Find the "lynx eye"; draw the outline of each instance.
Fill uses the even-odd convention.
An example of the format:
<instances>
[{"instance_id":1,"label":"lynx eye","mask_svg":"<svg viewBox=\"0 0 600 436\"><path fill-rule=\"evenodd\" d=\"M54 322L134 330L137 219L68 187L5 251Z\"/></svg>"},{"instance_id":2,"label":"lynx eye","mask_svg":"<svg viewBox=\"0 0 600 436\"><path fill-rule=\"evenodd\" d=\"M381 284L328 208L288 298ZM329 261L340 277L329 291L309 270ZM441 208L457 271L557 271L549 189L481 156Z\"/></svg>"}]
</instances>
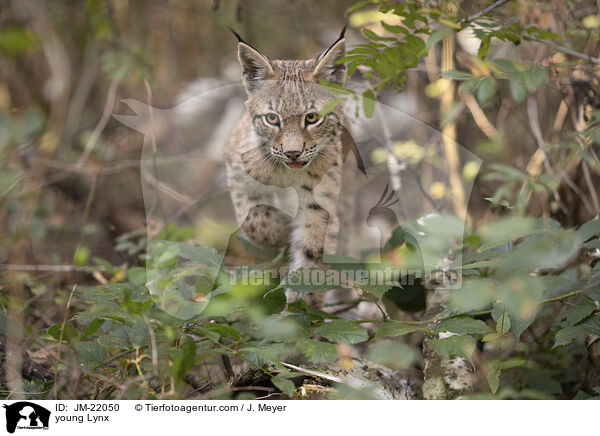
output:
<instances>
[{"instance_id":1,"label":"lynx eye","mask_svg":"<svg viewBox=\"0 0 600 436\"><path fill-rule=\"evenodd\" d=\"M307 125L309 124L313 124L317 122L319 118L319 114L315 112L311 112L307 114L306 113L305 120Z\"/></svg>"},{"instance_id":2,"label":"lynx eye","mask_svg":"<svg viewBox=\"0 0 600 436\"><path fill-rule=\"evenodd\" d=\"M269 113L264 116L265 121L269 124L277 126L280 125L280 120L278 115L274 113Z\"/></svg>"}]
</instances>

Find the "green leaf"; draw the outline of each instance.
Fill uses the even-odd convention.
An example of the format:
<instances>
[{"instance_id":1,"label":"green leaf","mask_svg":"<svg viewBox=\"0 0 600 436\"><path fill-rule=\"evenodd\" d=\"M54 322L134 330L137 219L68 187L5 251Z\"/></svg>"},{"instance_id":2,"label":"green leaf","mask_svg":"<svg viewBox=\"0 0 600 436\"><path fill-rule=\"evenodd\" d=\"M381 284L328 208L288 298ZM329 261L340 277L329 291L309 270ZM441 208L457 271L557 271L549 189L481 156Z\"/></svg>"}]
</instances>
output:
<instances>
[{"instance_id":1,"label":"green leaf","mask_svg":"<svg viewBox=\"0 0 600 436\"><path fill-rule=\"evenodd\" d=\"M150 337L148 327L142 319L138 319L133 326L130 331L128 336L131 343L135 347L141 347L146 345L150 342Z\"/></svg>"},{"instance_id":2,"label":"green leaf","mask_svg":"<svg viewBox=\"0 0 600 436\"><path fill-rule=\"evenodd\" d=\"M373 362L388 366L402 370L409 368L418 358L418 353L416 349L409 345L401 342L387 340L383 340L370 347L367 353L367 358Z\"/></svg>"},{"instance_id":3,"label":"green leaf","mask_svg":"<svg viewBox=\"0 0 600 436\"><path fill-rule=\"evenodd\" d=\"M479 78L473 78L463 83L460 89L460 93L462 94L470 92L476 89L479 84L481 79Z\"/></svg>"},{"instance_id":4,"label":"green leaf","mask_svg":"<svg viewBox=\"0 0 600 436\"><path fill-rule=\"evenodd\" d=\"M194 366L196 355L196 346L195 342L191 337L186 335L183 341L183 346L182 344L181 350L178 350L178 355L173 362L172 373L176 380L182 380L187 372Z\"/></svg>"},{"instance_id":5,"label":"green leaf","mask_svg":"<svg viewBox=\"0 0 600 436\"><path fill-rule=\"evenodd\" d=\"M500 378L501 372L501 368L495 360L488 368L487 380L491 391L494 395L496 393L499 387Z\"/></svg>"},{"instance_id":6,"label":"green leaf","mask_svg":"<svg viewBox=\"0 0 600 436\"><path fill-rule=\"evenodd\" d=\"M474 319L468 316L457 316L442 321L436 325L433 332L436 333L450 332L458 334L482 334L489 333L490 329L483 321Z\"/></svg>"},{"instance_id":7,"label":"green leaf","mask_svg":"<svg viewBox=\"0 0 600 436\"><path fill-rule=\"evenodd\" d=\"M374 32L366 28L363 28L362 31L365 36L369 39L373 41L397 41L397 39L393 37L385 37L379 36Z\"/></svg>"},{"instance_id":8,"label":"green leaf","mask_svg":"<svg viewBox=\"0 0 600 436\"><path fill-rule=\"evenodd\" d=\"M376 333L375 338L379 339L389 337L394 337L403 335L417 331L426 331L426 329L421 326L408 324L400 322L390 321L386 321L380 325Z\"/></svg>"},{"instance_id":9,"label":"green leaf","mask_svg":"<svg viewBox=\"0 0 600 436\"><path fill-rule=\"evenodd\" d=\"M375 101L375 96L372 90L368 89L369 90L364 91L362 95L363 109L365 116L369 118L374 115L375 107L376 99Z\"/></svg>"},{"instance_id":10,"label":"green leaf","mask_svg":"<svg viewBox=\"0 0 600 436\"><path fill-rule=\"evenodd\" d=\"M511 75L519 73L520 70L517 67L518 64L514 61L507 59L496 59L492 61L492 64L499 68L501 70L505 73Z\"/></svg>"},{"instance_id":11,"label":"green leaf","mask_svg":"<svg viewBox=\"0 0 600 436\"><path fill-rule=\"evenodd\" d=\"M594 301L590 298L586 296L581 302L574 307L569 310L566 315L567 321L570 325L575 325L596 310L596 305Z\"/></svg>"},{"instance_id":12,"label":"green leaf","mask_svg":"<svg viewBox=\"0 0 600 436\"><path fill-rule=\"evenodd\" d=\"M553 348L560 346L566 345L577 339L583 338L588 334L592 333L592 329L582 325L577 326L569 326L562 329L558 331L555 335L555 343Z\"/></svg>"},{"instance_id":13,"label":"green leaf","mask_svg":"<svg viewBox=\"0 0 600 436\"><path fill-rule=\"evenodd\" d=\"M449 308L456 310L458 312L467 312L481 310L489 307L494 300L496 295L497 283L489 279L472 279L465 282L461 289L457 289L450 293L449 302Z\"/></svg>"},{"instance_id":14,"label":"green leaf","mask_svg":"<svg viewBox=\"0 0 600 436\"><path fill-rule=\"evenodd\" d=\"M197 328L197 332L201 335L207 338L207 339L215 344L218 344L221 337L221 336L218 330L209 329L205 328Z\"/></svg>"},{"instance_id":15,"label":"green leaf","mask_svg":"<svg viewBox=\"0 0 600 436\"><path fill-rule=\"evenodd\" d=\"M358 2L348 9L347 14L348 15L352 14L353 13L367 5L373 3L369 0L364 0Z\"/></svg>"},{"instance_id":16,"label":"green leaf","mask_svg":"<svg viewBox=\"0 0 600 436\"><path fill-rule=\"evenodd\" d=\"M457 70L450 70L443 73L442 76L451 79L460 81L473 79L473 75L469 73Z\"/></svg>"},{"instance_id":17,"label":"green leaf","mask_svg":"<svg viewBox=\"0 0 600 436\"><path fill-rule=\"evenodd\" d=\"M554 229L556 230L543 232L534 238L529 238L519 244L511 251L510 256L506 256L499 261L497 268L505 272L525 272L540 268L555 268L567 261L580 249L581 244L581 240L577 232L569 229L564 230L558 229ZM523 279L532 283L538 279L533 276L528 278L524 277Z\"/></svg>"},{"instance_id":18,"label":"green leaf","mask_svg":"<svg viewBox=\"0 0 600 436\"><path fill-rule=\"evenodd\" d=\"M127 276L129 281L134 285L142 285L146 283L146 268L140 267L133 267L135 268L130 268L127 272Z\"/></svg>"},{"instance_id":19,"label":"green leaf","mask_svg":"<svg viewBox=\"0 0 600 436\"><path fill-rule=\"evenodd\" d=\"M95 334L102 326L105 322L105 320L100 318L96 318L91 322L85 331L82 337L82 339L84 339L90 336Z\"/></svg>"},{"instance_id":20,"label":"green leaf","mask_svg":"<svg viewBox=\"0 0 600 436\"><path fill-rule=\"evenodd\" d=\"M128 343L124 338L116 336L100 336L98 339L98 343L103 346L108 348L113 347L117 348L124 349L128 347Z\"/></svg>"},{"instance_id":21,"label":"green leaf","mask_svg":"<svg viewBox=\"0 0 600 436\"><path fill-rule=\"evenodd\" d=\"M491 44L491 35L488 35L482 39L481 42L480 46L478 50L478 56L481 60L482 59L486 57L489 51Z\"/></svg>"},{"instance_id":22,"label":"green leaf","mask_svg":"<svg viewBox=\"0 0 600 436\"><path fill-rule=\"evenodd\" d=\"M294 382L284 377L282 377L278 376L272 377L271 380L272 384L279 389L289 397L293 397L295 392L295 387Z\"/></svg>"},{"instance_id":23,"label":"green leaf","mask_svg":"<svg viewBox=\"0 0 600 436\"><path fill-rule=\"evenodd\" d=\"M545 224L532 218L528 218L506 217L486 224L480 229L484 242L478 250L480 252L507 244L508 242L516 239L541 233L545 231ZM501 171L505 171L509 177L519 180L527 181L528 177L526 173L523 173L519 170L511 167L495 165L490 165L494 170Z\"/></svg>"},{"instance_id":24,"label":"green leaf","mask_svg":"<svg viewBox=\"0 0 600 436\"><path fill-rule=\"evenodd\" d=\"M287 301L285 293L283 289L276 289L264 295L257 306L263 308L266 314L274 314L282 312L286 308Z\"/></svg>"},{"instance_id":25,"label":"green leaf","mask_svg":"<svg viewBox=\"0 0 600 436\"><path fill-rule=\"evenodd\" d=\"M516 357L501 362L499 367L503 370L508 369L515 367L518 367L523 366L526 362L525 358L520 357Z\"/></svg>"},{"instance_id":26,"label":"green leaf","mask_svg":"<svg viewBox=\"0 0 600 436\"><path fill-rule=\"evenodd\" d=\"M338 319L324 324L317 328L314 332L315 335L323 337L330 341L338 343L355 344L368 340L368 335L367 330L348 320L342 319Z\"/></svg>"},{"instance_id":27,"label":"green leaf","mask_svg":"<svg viewBox=\"0 0 600 436\"><path fill-rule=\"evenodd\" d=\"M87 265L91 257L91 251L88 246L83 245L81 245L76 248L73 258L75 265L79 266L83 266Z\"/></svg>"},{"instance_id":28,"label":"green leaf","mask_svg":"<svg viewBox=\"0 0 600 436\"><path fill-rule=\"evenodd\" d=\"M75 339L79 338L79 334L77 330L70 325L65 323L63 331L62 338L63 342L70 342ZM48 334L58 341L60 339L62 324L57 324L45 330L40 330L40 333L44 333Z\"/></svg>"},{"instance_id":29,"label":"green leaf","mask_svg":"<svg viewBox=\"0 0 600 436\"><path fill-rule=\"evenodd\" d=\"M582 225L577 231L581 237L582 241L586 241L591 238L600 236L600 219L596 219L587 222Z\"/></svg>"},{"instance_id":30,"label":"green leaf","mask_svg":"<svg viewBox=\"0 0 600 436\"><path fill-rule=\"evenodd\" d=\"M303 353L310 361L314 363L329 362L334 361L338 358L336 345L324 342L318 342L310 340L301 340L298 344Z\"/></svg>"},{"instance_id":31,"label":"green leaf","mask_svg":"<svg viewBox=\"0 0 600 436\"><path fill-rule=\"evenodd\" d=\"M489 77L485 77L481 82L481 83L477 89L476 97L480 105L484 106L491 101L494 96L496 92L496 87L494 78Z\"/></svg>"},{"instance_id":32,"label":"green leaf","mask_svg":"<svg viewBox=\"0 0 600 436\"><path fill-rule=\"evenodd\" d=\"M282 355L290 352L281 344L274 344L266 346L262 343L260 347L247 346L239 350L242 355L248 360L259 366L263 366L267 364L272 364L282 366L278 363Z\"/></svg>"},{"instance_id":33,"label":"green leaf","mask_svg":"<svg viewBox=\"0 0 600 436\"><path fill-rule=\"evenodd\" d=\"M427 51L428 51L447 36L447 35L451 34L448 28L443 28L435 31L430 34L427 40L426 47Z\"/></svg>"},{"instance_id":34,"label":"green leaf","mask_svg":"<svg viewBox=\"0 0 600 436\"><path fill-rule=\"evenodd\" d=\"M179 249L175 243L170 243L167 241L158 241L154 243L151 249L151 255L154 259L156 263L160 265L167 263L176 258L179 253Z\"/></svg>"},{"instance_id":35,"label":"green leaf","mask_svg":"<svg viewBox=\"0 0 600 436\"><path fill-rule=\"evenodd\" d=\"M434 352L444 359L448 359L453 356L459 356L471 361L471 356L474 350L475 350L476 342L474 338L470 336L463 336L453 335L448 337L439 339L431 340L427 342Z\"/></svg>"},{"instance_id":36,"label":"green leaf","mask_svg":"<svg viewBox=\"0 0 600 436\"><path fill-rule=\"evenodd\" d=\"M241 335L237 329L231 326L223 324L219 324L205 323L202 327L206 330L214 332L218 334L222 337L230 337L236 339L240 339Z\"/></svg>"},{"instance_id":37,"label":"green leaf","mask_svg":"<svg viewBox=\"0 0 600 436\"><path fill-rule=\"evenodd\" d=\"M355 286L361 289L375 298L379 300L395 285L391 284L373 284L367 283L355 282Z\"/></svg>"},{"instance_id":38,"label":"green leaf","mask_svg":"<svg viewBox=\"0 0 600 436\"><path fill-rule=\"evenodd\" d=\"M393 25L388 24L381 20L381 24L384 29L389 32L398 34L399 33L407 34L408 30L403 26Z\"/></svg>"},{"instance_id":39,"label":"green leaf","mask_svg":"<svg viewBox=\"0 0 600 436\"><path fill-rule=\"evenodd\" d=\"M99 344L95 342L80 342L75 345L75 349L80 363L82 363L86 368L90 369L94 369L102 364L106 361L107 357L107 353L106 349Z\"/></svg>"},{"instance_id":40,"label":"green leaf","mask_svg":"<svg viewBox=\"0 0 600 436\"><path fill-rule=\"evenodd\" d=\"M223 260L217 251L217 250L211 247L195 246L179 242L170 242L169 240L168 245L171 247L176 247L177 250L173 252L182 257L191 261L197 262L208 265L208 266L221 267ZM161 262L159 258L159 263L163 263L164 261ZM167 253L172 255L172 252Z\"/></svg>"},{"instance_id":41,"label":"green leaf","mask_svg":"<svg viewBox=\"0 0 600 436\"><path fill-rule=\"evenodd\" d=\"M524 101L527 96L527 91L520 77L516 76L512 76L509 80L509 84L512 98L518 104Z\"/></svg>"},{"instance_id":42,"label":"green leaf","mask_svg":"<svg viewBox=\"0 0 600 436\"><path fill-rule=\"evenodd\" d=\"M523 73L523 81L525 86L529 92L535 91L546 84L546 72L545 68L539 67L535 67L530 70Z\"/></svg>"},{"instance_id":43,"label":"green leaf","mask_svg":"<svg viewBox=\"0 0 600 436\"><path fill-rule=\"evenodd\" d=\"M6 27L0 30L0 53L9 56L16 56L31 50L39 45L39 41L35 34L30 29L23 27Z\"/></svg>"},{"instance_id":44,"label":"green leaf","mask_svg":"<svg viewBox=\"0 0 600 436\"><path fill-rule=\"evenodd\" d=\"M335 98L327 101L323 106L320 112L320 116L324 116L336 110L337 106L344 103L346 100L346 98L342 97L338 98Z\"/></svg>"},{"instance_id":45,"label":"green leaf","mask_svg":"<svg viewBox=\"0 0 600 436\"><path fill-rule=\"evenodd\" d=\"M509 316L505 308L505 304L501 302L496 304L492 310L491 316L496 322L496 332L501 335L502 335L510 331L511 325L511 321Z\"/></svg>"}]
</instances>

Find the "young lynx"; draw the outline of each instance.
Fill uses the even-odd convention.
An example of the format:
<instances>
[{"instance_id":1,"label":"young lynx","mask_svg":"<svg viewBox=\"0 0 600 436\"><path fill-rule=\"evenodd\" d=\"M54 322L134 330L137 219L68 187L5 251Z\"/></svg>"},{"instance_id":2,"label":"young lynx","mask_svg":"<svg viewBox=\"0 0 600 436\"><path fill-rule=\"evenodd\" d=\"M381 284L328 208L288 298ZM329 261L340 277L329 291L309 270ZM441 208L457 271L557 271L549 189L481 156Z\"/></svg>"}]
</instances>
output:
<instances>
[{"instance_id":1,"label":"young lynx","mask_svg":"<svg viewBox=\"0 0 600 436\"><path fill-rule=\"evenodd\" d=\"M339 221L336 207L340 191L342 159L342 136L348 136L343 127L343 113L339 107L326 114L321 115L324 105L337 96L319 84L320 80L344 86L348 68L338 61L347 53L343 30L339 39L314 60L270 60L244 41L234 32L239 41L238 56L242 69L243 84L248 96L245 113L232 132L226 147L226 160L229 186L237 219L242 230L249 239L264 246L281 247L290 244L290 270L322 263L323 253L335 253ZM290 187L297 192L297 213L294 217L284 213L277 205L294 199L276 197Z\"/></svg>"}]
</instances>

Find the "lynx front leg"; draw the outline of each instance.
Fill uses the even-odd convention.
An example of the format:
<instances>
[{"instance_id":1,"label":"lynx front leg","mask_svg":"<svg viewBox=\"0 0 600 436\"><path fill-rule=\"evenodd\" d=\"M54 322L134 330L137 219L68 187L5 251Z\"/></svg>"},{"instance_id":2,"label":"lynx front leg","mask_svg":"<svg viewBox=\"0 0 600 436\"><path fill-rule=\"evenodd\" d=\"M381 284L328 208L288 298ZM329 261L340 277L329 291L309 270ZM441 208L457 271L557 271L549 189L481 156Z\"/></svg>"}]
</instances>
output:
<instances>
[{"instance_id":1,"label":"lynx front leg","mask_svg":"<svg viewBox=\"0 0 600 436\"><path fill-rule=\"evenodd\" d=\"M336 246L336 237L339 226L336 208L337 195L338 191L334 186L330 186L323 190L306 184L301 186L302 192L300 196L301 202L299 212L293 224L294 229L292 234L290 270L315 266L322 264L324 253L334 253ZM321 307L325 293L309 294L306 298L308 303ZM299 295L289 289L286 293L288 302L298 299Z\"/></svg>"},{"instance_id":2,"label":"lynx front leg","mask_svg":"<svg viewBox=\"0 0 600 436\"><path fill-rule=\"evenodd\" d=\"M300 190L300 205L299 212L295 221L292 239L291 252L292 256L291 269L314 266L322 263L324 253L331 254L335 253L337 242L337 236L339 229L339 223L337 211L337 204L339 193L339 170L333 169L326 173L322 182L318 185L302 184Z\"/></svg>"}]
</instances>

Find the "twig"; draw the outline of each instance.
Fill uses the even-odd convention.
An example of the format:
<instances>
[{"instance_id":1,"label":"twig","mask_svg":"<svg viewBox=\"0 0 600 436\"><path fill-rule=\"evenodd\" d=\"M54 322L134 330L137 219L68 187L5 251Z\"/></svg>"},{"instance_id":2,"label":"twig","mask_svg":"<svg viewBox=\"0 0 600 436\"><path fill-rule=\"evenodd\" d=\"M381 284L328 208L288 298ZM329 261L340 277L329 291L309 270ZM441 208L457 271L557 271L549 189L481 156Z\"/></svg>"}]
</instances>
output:
<instances>
[{"instance_id":1,"label":"twig","mask_svg":"<svg viewBox=\"0 0 600 436\"><path fill-rule=\"evenodd\" d=\"M490 314L492 310L483 310L485 311L469 312L467 313L453 314L438 318L433 318L421 321L390 321L393 322L397 322L402 324L415 325L425 325L437 322L457 316L461 315L470 316L481 316ZM541 301L540 304L546 304L555 302L559 302L577 295L582 294L582 289L577 291L574 291ZM384 322L387 320L381 319L364 319L360 320L351 320L358 324ZM279 362L285 365L283 362Z\"/></svg>"},{"instance_id":2,"label":"twig","mask_svg":"<svg viewBox=\"0 0 600 436\"><path fill-rule=\"evenodd\" d=\"M41 265L19 264L0 264L0 271L31 271L54 272L85 272L102 271L106 271L105 267L100 265L91 267L70 265Z\"/></svg>"},{"instance_id":3,"label":"twig","mask_svg":"<svg viewBox=\"0 0 600 436\"><path fill-rule=\"evenodd\" d=\"M536 140L539 149L543 155L544 167L549 174L553 173L552 167L545 147L545 141L542 134L541 128L539 123L538 108L537 102L533 96L529 96L527 102L527 111L530 128ZM568 212L564 203L555 189L552 194L555 200L562 210L566 213ZM559 172L566 182L569 177L559 169Z\"/></svg>"},{"instance_id":4,"label":"twig","mask_svg":"<svg viewBox=\"0 0 600 436\"><path fill-rule=\"evenodd\" d=\"M560 46L552 42L536 39L538 38L532 38L524 35L524 39L529 39L533 41L546 44L557 50L587 61L592 62L590 63L600 64L600 59L577 51L566 47Z\"/></svg>"},{"instance_id":5,"label":"twig","mask_svg":"<svg viewBox=\"0 0 600 436\"><path fill-rule=\"evenodd\" d=\"M582 166L584 177L594 205L595 215L597 218L600 214L600 205L599 201L593 181L592 181L588 166L586 162L582 162Z\"/></svg>"},{"instance_id":6,"label":"twig","mask_svg":"<svg viewBox=\"0 0 600 436\"><path fill-rule=\"evenodd\" d=\"M462 98L472 115L474 120L477 125L489 139L493 139L497 135L497 131L495 127L490 122L472 94L464 94Z\"/></svg>"},{"instance_id":7,"label":"twig","mask_svg":"<svg viewBox=\"0 0 600 436\"><path fill-rule=\"evenodd\" d=\"M229 390L234 391L254 391L252 390L271 392L275 390L274 388L262 386L236 386L238 387L233 387Z\"/></svg>"},{"instance_id":8,"label":"twig","mask_svg":"<svg viewBox=\"0 0 600 436\"><path fill-rule=\"evenodd\" d=\"M492 4L481 11L463 21L463 25L473 21L477 19L491 11L496 8L507 2L509 0L498 0Z\"/></svg>"},{"instance_id":9,"label":"twig","mask_svg":"<svg viewBox=\"0 0 600 436\"><path fill-rule=\"evenodd\" d=\"M106 101L102 115L99 121L95 127L80 157L76 163L76 166L81 167L84 165L95 146L102 132L106 126L109 120L115 103L116 91L121 80L125 73L126 70L123 66L114 76L109 85Z\"/></svg>"},{"instance_id":10,"label":"twig","mask_svg":"<svg viewBox=\"0 0 600 436\"><path fill-rule=\"evenodd\" d=\"M35 163L51 168L80 174L93 175L97 174L102 175L110 175L126 169L140 167L150 166L154 164L154 159L132 159L124 160L102 166L78 166L59 161L37 156L34 160ZM184 162L189 162L195 160L202 161L206 161L207 156L195 152L182 154L175 156L167 156L156 159L156 165L169 165Z\"/></svg>"},{"instance_id":11,"label":"twig","mask_svg":"<svg viewBox=\"0 0 600 436\"><path fill-rule=\"evenodd\" d=\"M279 363L288 368L301 372L317 377L321 378L338 383L342 383L343 381L341 378L324 373L300 367L295 365L280 361Z\"/></svg>"},{"instance_id":12,"label":"twig","mask_svg":"<svg viewBox=\"0 0 600 436\"><path fill-rule=\"evenodd\" d=\"M62 323L59 338L59 342L58 340L59 345L62 345L63 336L64 334L64 330L66 323L67 319L72 298L77 287L77 284L74 284L71 291L66 304L65 311ZM58 369L58 365L55 370L54 377L54 397L57 398L57 387Z\"/></svg>"},{"instance_id":13,"label":"twig","mask_svg":"<svg viewBox=\"0 0 600 436\"><path fill-rule=\"evenodd\" d=\"M600 214L600 206L598 198L595 187L590 175L589 168L586 162L582 161L582 166L584 177L586 183L591 196L595 211L595 215L597 218ZM586 125L584 115L584 111L583 104L580 103L577 109L577 117L575 125L577 131L581 133L585 129ZM589 138L584 138L580 135L577 136L578 141L581 145L583 149L591 142Z\"/></svg>"},{"instance_id":14,"label":"twig","mask_svg":"<svg viewBox=\"0 0 600 436\"><path fill-rule=\"evenodd\" d=\"M153 375L154 377L158 376L158 359L157 348L156 337L153 329L147 316L144 313L143 319L148 329L149 335L150 336L151 352L153 371Z\"/></svg>"},{"instance_id":15,"label":"twig","mask_svg":"<svg viewBox=\"0 0 600 436\"><path fill-rule=\"evenodd\" d=\"M448 175L451 195L455 214L466 222L470 220L467 208L467 201L460 174L460 161L457 143L456 142L456 124L454 120L445 124L442 129L442 142L446 166L448 171ZM441 65L441 71L446 72L454 68L454 39L455 35L453 33L448 35L443 39L443 43ZM440 111L443 117L447 116L451 111L454 105L455 97L455 87L453 81L444 91L440 97ZM455 10L452 6L451 10Z\"/></svg>"},{"instance_id":16,"label":"twig","mask_svg":"<svg viewBox=\"0 0 600 436\"><path fill-rule=\"evenodd\" d=\"M92 183L86 202L82 219L80 232L79 239L77 244L77 248L81 246L83 242L84 238L84 227L87 222L92 203L94 198L98 180L98 176L97 174L93 176Z\"/></svg>"},{"instance_id":17,"label":"twig","mask_svg":"<svg viewBox=\"0 0 600 436\"><path fill-rule=\"evenodd\" d=\"M528 40L548 45L557 50L573 56L596 64L600 64L600 58L594 57L567 47L558 45L551 41L542 40L528 35L523 35L522 38ZM470 23L498 7L507 2L509 0L498 0L492 4L473 16L463 20L462 27Z\"/></svg>"},{"instance_id":18,"label":"twig","mask_svg":"<svg viewBox=\"0 0 600 436\"><path fill-rule=\"evenodd\" d=\"M273 392L269 394L264 396L259 397L255 397L255 400L265 399L269 398L273 396L279 396L283 395L282 393L278 392Z\"/></svg>"},{"instance_id":19,"label":"twig","mask_svg":"<svg viewBox=\"0 0 600 436\"><path fill-rule=\"evenodd\" d=\"M230 359L228 355L222 354L221 357L226 374L229 381L233 380L234 376L235 376L231 363Z\"/></svg>"}]
</instances>

